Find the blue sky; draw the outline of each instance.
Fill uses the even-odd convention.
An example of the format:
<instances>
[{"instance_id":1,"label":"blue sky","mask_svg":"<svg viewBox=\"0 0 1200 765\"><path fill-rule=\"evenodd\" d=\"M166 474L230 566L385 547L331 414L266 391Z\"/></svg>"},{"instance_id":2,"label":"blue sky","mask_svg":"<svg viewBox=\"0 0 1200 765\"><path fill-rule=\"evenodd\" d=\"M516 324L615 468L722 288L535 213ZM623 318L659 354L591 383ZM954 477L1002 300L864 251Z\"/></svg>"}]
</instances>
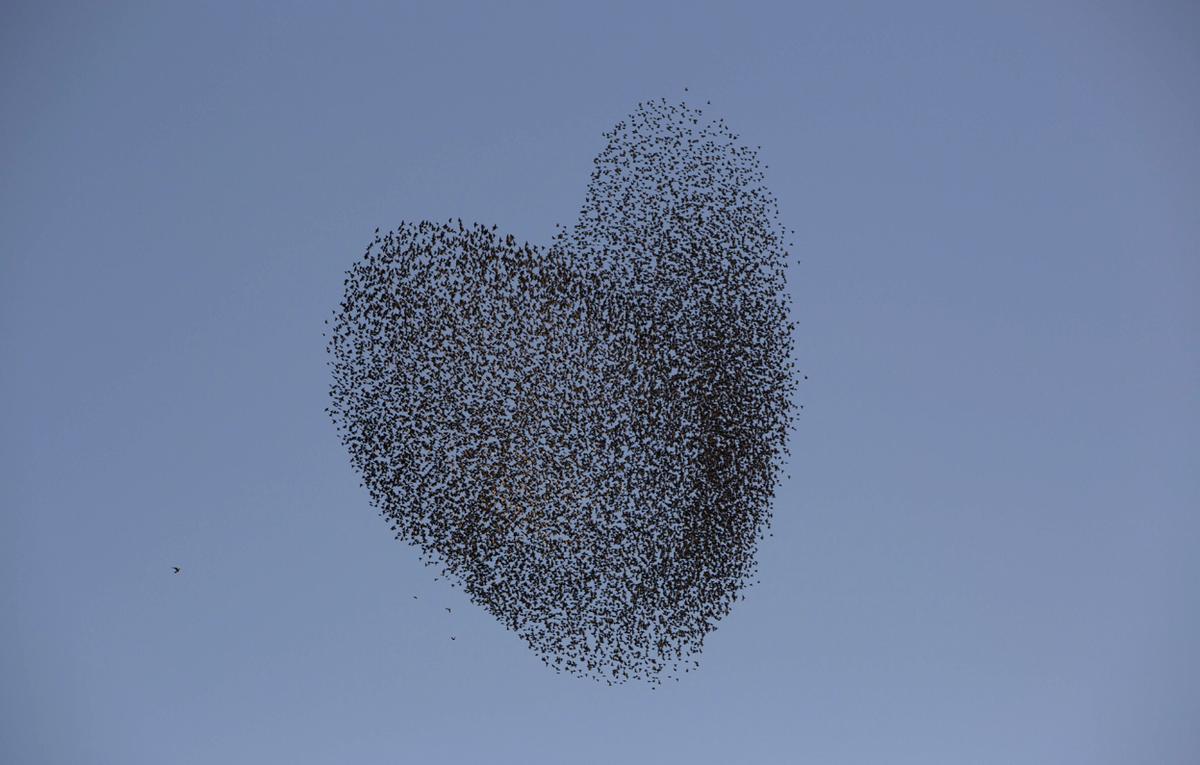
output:
<instances>
[{"instance_id":1,"label":"blue sky","mask_svg":"<svg viewBox=\"0 0 1200 765\"><path fill-rule=\"evenodd\" d=\"M1200 555L1200 384L1199 145L1200 15L1189 3L452 4L6 4L0 18L0 383L5 414L0 453L0 755L18 763L630 762L755 763L1195 763L1200 755ZM791 275L804 406L757 586L707 641L700 671L655 692L640 684L611 688L551 673L515 638L423 568L371 509L324 413L328 382L322 326L373 229L416 219L485 221L543 243L576 215L603 132L645 98L681 98L686 87L760 151L786 224L798 231Z\"/></svg>"}]
</instances>

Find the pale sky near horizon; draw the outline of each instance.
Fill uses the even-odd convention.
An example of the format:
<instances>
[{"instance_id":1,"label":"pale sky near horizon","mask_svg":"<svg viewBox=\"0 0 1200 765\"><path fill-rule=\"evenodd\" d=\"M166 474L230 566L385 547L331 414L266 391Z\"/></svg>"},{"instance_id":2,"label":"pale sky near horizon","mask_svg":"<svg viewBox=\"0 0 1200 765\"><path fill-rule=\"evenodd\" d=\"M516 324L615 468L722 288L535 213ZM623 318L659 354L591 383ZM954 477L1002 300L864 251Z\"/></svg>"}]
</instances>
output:
<instances>
[{"instance_id":1,"label":"pale sky near horizon","mask_svg":"<svg viewBox=\"0 0 1200 765\"><path fill-rule=\"evenodd\" d=\"M1200 342L1200 89L1200 10L1191 2L945 2L904 3L4 3L0 16L0 530L0 761L33 765L177 763L863 763L1178 764L1200 763ZM375 227L462 216L543 243L576 215L602 134L645 98L683 99L683 88L760 150L786 226L798 230L791 273L803 409L756 585L706 643L700 670L653 692L641 683L612 688L552 673L517 639L422 567L371 508L323 410L329 389L322 327Z\"/></svg>"}]
</instances>

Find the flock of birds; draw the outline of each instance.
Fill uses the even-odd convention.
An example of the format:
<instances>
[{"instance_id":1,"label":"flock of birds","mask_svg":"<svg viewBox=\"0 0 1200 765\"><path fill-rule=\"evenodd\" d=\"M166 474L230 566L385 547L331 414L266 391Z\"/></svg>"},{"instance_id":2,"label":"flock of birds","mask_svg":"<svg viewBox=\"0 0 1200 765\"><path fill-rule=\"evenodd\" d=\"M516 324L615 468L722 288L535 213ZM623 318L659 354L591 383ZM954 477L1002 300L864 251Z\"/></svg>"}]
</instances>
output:
<instances>
[{"instance_id":1,"label":"flock of birds","mask_svg":"<svg viewBox=\"0 0 1200 765\"><path fill-rule=\"evenodd\" d=\"M794 415L795 387L784 231L755 153L719 120L706 121L699 109L662 100L642 103L610 132L594 166L578 221L542 249L486 226L459 221L406 223L375 237L348 275L328 333L333 378L328 411L373 503L397 537L420 549L421 558L514 632L554 670L613 683L642 678L655 683L695 668L705 639L755 577L755 549L767 530Z\"/></svg>"}]
</instances>

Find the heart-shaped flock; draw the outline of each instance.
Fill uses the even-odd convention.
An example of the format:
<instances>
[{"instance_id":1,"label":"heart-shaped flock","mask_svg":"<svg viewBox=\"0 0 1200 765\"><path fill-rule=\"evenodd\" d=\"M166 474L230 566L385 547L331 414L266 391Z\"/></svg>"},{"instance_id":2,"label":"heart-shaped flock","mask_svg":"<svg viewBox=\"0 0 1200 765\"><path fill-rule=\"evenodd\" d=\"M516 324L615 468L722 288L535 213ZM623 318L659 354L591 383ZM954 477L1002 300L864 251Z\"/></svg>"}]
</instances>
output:
<instances>
[{"instance_id":1,"label":"heart-shaped flock","mask_svg":"<svg viewBox=\"0 0 1200 765\"><path fill-rule=\"evenodd\" d=\"M399 538L405 539L556 669L612 682L638 677L653 680L695 666L695 654L754 574L756 545L767 528L793 411L792 329L784 275L787 257L774 199L764 186L755 151L741 145L721 120L705 121L700 110L661 101L644 103L610 132L595 165L578 222L542 249L480 225L420 222L377 236L345 280L345 294L328 336L334 377L329 411L374 503Z\"/></svg>"}]
</instances>

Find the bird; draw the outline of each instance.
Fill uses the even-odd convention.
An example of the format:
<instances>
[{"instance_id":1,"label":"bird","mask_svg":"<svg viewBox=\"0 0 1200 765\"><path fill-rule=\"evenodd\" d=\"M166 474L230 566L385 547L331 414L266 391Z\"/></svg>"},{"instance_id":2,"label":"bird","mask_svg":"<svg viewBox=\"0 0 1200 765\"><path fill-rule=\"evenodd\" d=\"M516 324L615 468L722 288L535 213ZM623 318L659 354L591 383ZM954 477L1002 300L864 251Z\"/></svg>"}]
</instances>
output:
<instances>
[{"instance_id":1,"label":"bird","mask_svg":"<svg viewBox=\"0 0 1200 765\"><path fill-rule=\"evenodd\" d=\"M181 567L177 566L173 566L173 573L176 574L180 574L182 570Z\"/></svg>"},{"instance_id":2,"label":"bird","mask_svg":"<svg viewBox=\"0 0 1200 765\"><path fill-rule=\"evenodd\" d=\"M329 321L326 334L334 377L327 410L361 480L394 534L445 565L439 574L523 638L547 667L610 684L682 674L699 666L688 660L753 579L757 540L765 538L788 432L804 408L789 397L803 385L792 367L785 266L795 263L753 145L741 144L723 120L702 121L700 110L662 100L644 102L606 134L576 223L556 227L550 247L531 245L492 224L413 222L376 234L362 259L346 273L343 301Z\"/></svg>"}]
</instances>

